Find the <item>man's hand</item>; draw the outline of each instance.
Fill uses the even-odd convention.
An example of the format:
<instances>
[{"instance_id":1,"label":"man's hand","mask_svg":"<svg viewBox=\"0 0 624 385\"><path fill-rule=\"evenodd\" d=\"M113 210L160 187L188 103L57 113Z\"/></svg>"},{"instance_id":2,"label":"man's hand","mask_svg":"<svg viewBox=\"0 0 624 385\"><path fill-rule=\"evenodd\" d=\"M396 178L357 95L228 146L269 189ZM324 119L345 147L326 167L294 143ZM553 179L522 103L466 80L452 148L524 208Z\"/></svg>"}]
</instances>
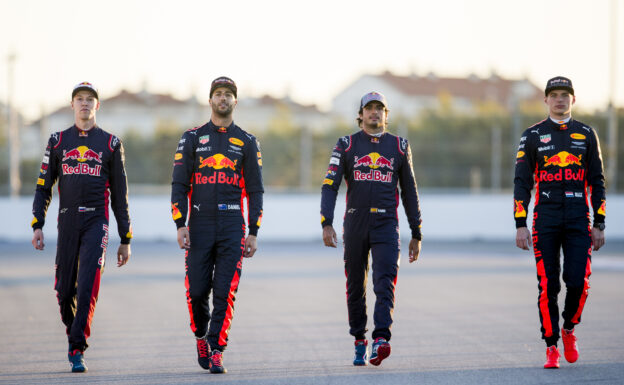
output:
<instances>
[{"instance_id":1,"label":"man's hand","mask_svg":"<svg viewBox=\"0 0 624 385\"><path fill-rule=\"evenodd\" d=\"M181 249L189 249L190 247L190 238L188 228L184 226L177 229L177 241Z\"/></svg>"},{"instance_id":2,"label":"man's hand","mask_svg":"<svg viewBox=\"0 0 624 385\"><path fill-rule=\"evenodd\" d=\"M128 261L131 255L131 249L130 244L120 244L120 245L117 252L117 266L120 267L126 264Z\"/></svg>"},{"instance_id":3,"label":"man's hand","mask_svg":"<svg viewBox=\"0 0 624 385\"><path fill-rule=\"evenodd\" d=\"M35 249L39 250L43 250L45 245L44 242L44 236L42 230L43 229L36 229L33 234L32 243Z\"/></svg>"},{"instance_id":4,"label":"man's hand","mask_svg":"<svg viewBox=\"0 0 624 385\"><path fill-rule=\"evenodd\" d=\"M418 259L421 248L421 241L417 239L413 238L412 238L409 244L409 262L411 263L417 260Z\"/></svg>"},{"instance_id":5,"label":"man's hand","mask_svg":"<svg viewBox=\"0 0 624 385\"><path fill-rule=\"evenodd\" d=\"M322 233L324 244L325 246L330 247L336 248L337 246L337 238L336 233L332 225L328 225L323 227L323 233Z\"/></svg>"},{"instance_id":6,"label":"man's hand","mask_svg":"<svg viewBox=\"0 0 624 385\"><path fill-rule=\"evenodd\" d=\"M605 243L605 240L604 231L599 229L595 227L592 227L591 233L591 237L593 245L593 250L596 251L600 249Z\"/></svg>"},{"instance_id":7,"label":"man's hand","mask_svg":"<svg viewBox=\"0 0 624 385\"><path fill-rule=\"evenodd\" d=\"M255 253L257 249L257 237L253 235L248 235L245 241L245 247L243 255L246 258L252 258Z\"/></svg>"},{"instance_id":8,"label":"man's hand","mask_svg":"<svg viewBox=\"0 0 624 385\"><path fill-rule=\"evenodd\" d=\"M527 227L521 227L517 229L516 240L516 246L524 250L528 250L532 246L532 242L530 233Z\"/></svg>"}]
</instances>

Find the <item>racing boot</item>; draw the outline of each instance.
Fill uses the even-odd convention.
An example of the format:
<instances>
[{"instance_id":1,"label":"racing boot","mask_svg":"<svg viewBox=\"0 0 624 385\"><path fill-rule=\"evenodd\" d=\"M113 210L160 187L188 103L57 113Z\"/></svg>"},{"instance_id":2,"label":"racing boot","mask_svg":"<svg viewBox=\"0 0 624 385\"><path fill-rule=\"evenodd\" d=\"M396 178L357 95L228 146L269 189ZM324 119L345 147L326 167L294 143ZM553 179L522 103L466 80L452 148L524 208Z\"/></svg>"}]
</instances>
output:
<instances>
[{"instance_id":1,"label":"racing boot","mask_svg":"<svg viewBox=\"0 0 624 385\"><path fill-rule=\"evenodd\" d=\"M553 345L548 347L547 346L546 355L547 358L544 367L546 369L555 369L559 368L559 360L561 355L556 345Z\"/></svg>"},{"instance_id":2,"label":"racing boot","mask_svg":"<svg viewBox=\"0 0 624 385\"><path fill-rule=\"evenodd\" d=\"M382 361L390 355L391 351L391 347L389 343L383 337L379 337L375 339L372 347L372 351L370 361L371 364L376 366L380 365Z\"/></svg>"},{"instance_id":3,"label":"racing boot","mask_svg":"<svg viewBox=\"0 0 624 385\"><path fill-rule=\"evenodd\" d=\"M368 363L368 342L365 338L361 340L355 340L355 355L353 363L354 366L366 366Z\"/></svg>"},{"instance_id":4,"label":"racing boot","mask_svg":"<svg viewBox=\"0 0 624 385\"><path fill-rule=\"evenodd\" d=\"M574 329L568 330L562 328L561 332L562 334L562 339L564 347L564 354L565 358L569 363L573 363L577 361L579 356L578 347L576 341L578 340L574 334Z\"/></svg>"},{"instance_id":5,"label":"racing boot","mask_svg":"<svg viewBox=\"0 0 624 385\"><path fill-rule=\"evenodd\" d=\"M202 368L207 370L210 369L210 349L206 340L206 338L196 338L197 346L197 357L198 363Z\"/></svg>"},{"instance_id":6,"label":"racing boot","mask_svg":"<svg viewBox=\"0 0 624 385\"><path fill-rule=\"evenodd\" d=\"M222 352L217 350L213 350L210 357L210 364L211 362L210 371L211 373L215 373L219 374L223 373L227 373L227 369L223 366L223 363Z\"/></svg>"},{"instance_id":7,"label":"racing boot","mask_svg":"<svg viewBox=\"0 0 624 385\"><path fill-rule=\"evenodd\" d=\"M75 349L68 352L68 359L70 363L72 372L79 373L86 372L88 369L85 363L84 358L84 352L78 349Z\"/></svg>"}]
</instances>

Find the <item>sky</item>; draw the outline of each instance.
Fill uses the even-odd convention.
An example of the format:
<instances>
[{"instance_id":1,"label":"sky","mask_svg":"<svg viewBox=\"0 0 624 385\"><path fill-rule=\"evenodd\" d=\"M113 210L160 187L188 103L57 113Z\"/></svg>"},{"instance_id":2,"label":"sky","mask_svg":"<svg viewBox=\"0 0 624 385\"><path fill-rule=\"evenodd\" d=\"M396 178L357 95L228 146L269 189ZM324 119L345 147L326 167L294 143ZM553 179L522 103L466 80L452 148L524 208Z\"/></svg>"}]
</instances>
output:
<instances>
[{"instance_id":1,"label":"sky","mask_svg":"<svg viewBox=\"0 0 624 385\"><path fill-rule=\"evenodd\" d=\"M43 111L50 111L69 104L72 87L82 81L92 82L99 88L102 99L116 95L120 90L140 91L144 87L150 92L169 93L181 99L196 93L200 101L207 102L211 80L224 74L237 82L240 97L268 94L278 97L288 96L302 104L315 104L325 110L330 108L332 98L363 74L376 74L388 70L400 75L434 73L439 76L462 77L472 74L487 78L493 71L505 78L527 78L541 88L551 76L562 75L572 78L577 98L577 106L586 110L603 109L613 88L615 105L624 106L624 0L616 0L615 86L610 85L611 42L610 38L611 0L525 0L521 2L494 0L377 1L363 0L320 0L307 2L275 0L198 1L124 0L91 1L0 0L0 102L7 103L9 73L7 61L10 51L16 54L13 82L13 103L27 119L37 119Z\"/></svg>"}]
</instances>

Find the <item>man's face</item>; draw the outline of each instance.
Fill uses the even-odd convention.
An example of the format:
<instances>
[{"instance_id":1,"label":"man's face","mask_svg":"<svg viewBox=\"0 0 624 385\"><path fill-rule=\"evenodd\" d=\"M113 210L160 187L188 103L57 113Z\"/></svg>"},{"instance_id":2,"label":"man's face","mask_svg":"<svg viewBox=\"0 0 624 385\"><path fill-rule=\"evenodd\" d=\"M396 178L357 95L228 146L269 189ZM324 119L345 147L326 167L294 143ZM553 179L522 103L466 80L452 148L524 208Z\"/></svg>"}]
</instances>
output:
<instances>
[{"instance_id":1,"label":"man's face","mask_svg":"<svg viewBox=\"0 0 624 385\"><path fill-rule=\"evenodd\" d=\"M91 91L82 90L77 92L72 100L71 104L76 120L90 120L95 118L96 112L99 108L99 101Z\"/></svg>"},{"instance_id":2,"label":"man's face","mask_svg":"<svg viewBox=\"0 0 624 385\"><path fill-rule=\"evenodd\" d=\"M370 128L379 128L384 127L386 122L387 116L387 112L383 104L377 101L372 101L363 107L360 117L364 126Z\"/></svg>"},{"instance_id":3,"label":"man's face","mask_svg":"<svg viewBox=\"0 0 624 385\"><path fill-rule=\"evenodd\" d=\"M566 90L557 89L552 91L545 97L544 101L548 106L550 115L554 117L565 117L571 114L572 105L575 103L575 97Z\"/></svg>"},{"instance_id":4,"label":"man's face","mask_svg":"<svg viewBox=\"0 0 624 385\"><path fill-rule=\"evenodd\" d=\"M214 90L210 103L212 110L212 112L221 117L226 117L231 115L237 103L237 101L233 93L229 88L225 87L220 87Z\"/></svg>"}]
</instances>

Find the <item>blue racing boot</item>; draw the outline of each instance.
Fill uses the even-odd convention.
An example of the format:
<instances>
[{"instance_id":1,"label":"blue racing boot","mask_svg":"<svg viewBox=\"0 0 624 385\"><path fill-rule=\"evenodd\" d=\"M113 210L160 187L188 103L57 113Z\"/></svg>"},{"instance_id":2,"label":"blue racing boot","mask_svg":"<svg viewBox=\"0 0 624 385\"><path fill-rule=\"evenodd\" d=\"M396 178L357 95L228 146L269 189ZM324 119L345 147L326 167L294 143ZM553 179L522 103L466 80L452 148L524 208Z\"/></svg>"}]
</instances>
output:
<instances>
[{"instance_id":1,"label":"blue racing boot","mask_svg":"<svg viewBox=\"0 0 624 385\"><path fill-rule=\"evenodd\" d=\"M391 347L389 343L383 337L379 337L375 339L372 348L372 352L370 360L371 364L376 366L380 365L382 361L390 355L391 351Z\"/></svg>"},{"instance_id":2,"label":"blue racing boot","mask_svg":"<svg viewBox=\"0 0 624 385\"><path fill-rule=\"evenodd\" d=\"M68 352L68 359L70 363L71 367L71 371L79 373L86 372L88 369L86 365L84 360L83 351L77 349Z\"/></svg>"},{"instance_id":3,"label":"blue racing boot","mask_svg":"<svg viewBox=\"0 0 624 385\"><path fill-rule=\"evenodd\" d=\"M366 366L368 363L368 341L365 339L355 340L355 356L353 362L353 366Z\"/></svg>"}]
</instances>

